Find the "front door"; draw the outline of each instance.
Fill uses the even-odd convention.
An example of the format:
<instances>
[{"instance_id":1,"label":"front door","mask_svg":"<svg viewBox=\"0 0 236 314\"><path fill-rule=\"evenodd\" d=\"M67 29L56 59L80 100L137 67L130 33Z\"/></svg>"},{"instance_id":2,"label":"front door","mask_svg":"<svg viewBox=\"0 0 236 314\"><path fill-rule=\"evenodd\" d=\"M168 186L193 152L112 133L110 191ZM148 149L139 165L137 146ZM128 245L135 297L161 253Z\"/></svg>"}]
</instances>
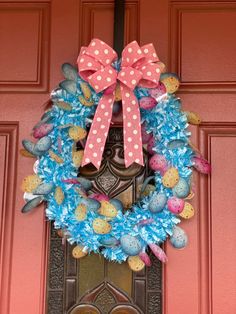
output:
<instances>
[{"instance_id":1,"label":"front door","mask_svg":"<svg viewBox=\"0 0 236 314\"><path fill-rule=\"evenodd\" d=\"M203 123L197 128L192 128L193 142L211 162L213 171L210 178L195 176L195 197L193 202L197 213L194 218L181 224L189 235L189 246L183 251L174 250L167 244L165 249L169 258L168 264L161 269L159 264L155 263L153 268L142 274L132 274L127 268L108 263L94 256L84 259L79 265L69 258L69 246L61 246L61 240L49 226L45 219L43 208L38 209L28 215L22 215L20 211L23 204L20 184L24 176L32 171L33 161L19 155L22 139L26 138L42 113L50 92L62 78L60 71L61 64L65 62L75 63L81 46L88 44L91 38L98 37L112 45L114 0L74 0L8 1L0 1L0 167L1 171L0 192L1 209L0 222L1 245L0 250L0 313L7 314L48 314L109 313L113 307L113 313L218 314L230 314L236 312L236 251L234 247L236 236L235 190L236 152L236 109L235 105L236 77L236 43L234 39L236 31L236 2L230 1L126 0L125 44L135 39L142 44L153 42L159 57L167 66L168 71L176 72L181 78L180 96L185 110L196 111L201 115ZM125 189L113 192L108 181L105 185L109 193L123 193ZM127 187L127 198L136 196L131 192L134 182ZM113 181L121 177L114 169L110 175ZM139 181L145 173L136 171L134 177ZM89 269L96 267L96 276L90 276ZM120 178L122 182L131 178L129 173L126 178ZM104 175L99 182L107 182ZM101 304L108 304L104 309Z\"/></svg>"}]
</instances>

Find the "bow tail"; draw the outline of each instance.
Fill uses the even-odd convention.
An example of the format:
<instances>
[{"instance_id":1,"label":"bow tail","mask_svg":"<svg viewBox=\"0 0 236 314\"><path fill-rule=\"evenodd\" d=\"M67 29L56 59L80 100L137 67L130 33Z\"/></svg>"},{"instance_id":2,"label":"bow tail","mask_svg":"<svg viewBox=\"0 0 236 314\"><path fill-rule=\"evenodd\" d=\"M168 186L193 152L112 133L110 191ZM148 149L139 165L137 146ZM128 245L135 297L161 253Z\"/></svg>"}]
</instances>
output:
<instances>
[{"instance_id":1,"label":"bow tail","mask_svg":"<svg viewBox=\"0 0 236 314\"><path fill-rule=\"evenodd\" d=\"M112 116L112 110L114 99L114 93L107 95L104 94L101 98L98 104L94 118L89 132L84 151L84 155L82 163L82 166L91 163L98 169L100 168L103 153L108 133Z\"/></svg>"},{"instance_id":2,"label":"bow tail","mask_svg":"<svg viewBox=\"0 0 236 314\"><path fill-rule=\"evenodd\" d=\"M143 158L143 151L141 133L141 123L139 106L138 101L132 90L123 84L121 84L121 90L123 113L123 122L124 144L124 148L125 166L128 167L134 162L142 166L144 165Z\"/></svg>"}]
</instances>

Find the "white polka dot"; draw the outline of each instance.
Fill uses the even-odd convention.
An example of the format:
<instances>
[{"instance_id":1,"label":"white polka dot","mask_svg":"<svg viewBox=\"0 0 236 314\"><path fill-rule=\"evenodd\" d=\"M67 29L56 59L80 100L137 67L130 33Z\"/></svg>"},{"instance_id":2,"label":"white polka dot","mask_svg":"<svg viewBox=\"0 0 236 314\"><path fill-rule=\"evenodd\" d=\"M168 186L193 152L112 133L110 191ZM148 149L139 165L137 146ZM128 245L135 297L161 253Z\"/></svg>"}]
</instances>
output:
<instances>
[{"instance_id":1,"label":"white polka dot","mask_svg":"<svg viewBox=\"0 0 236 314\"><path fill-rule=\"evenodd\" d=\"M112 103L112 99L110 99L109 98L108 103Z\"/></svg>"},{"instance_id":2,"label":"white polka dot","mask_svg":"<svg viewBox=\"0 0 236 314\"><path fill-rule=\"evenodd\" d=\"M131 125L131 122L128 122L127 125L129 127L131 127L132 123Z\"/></svg>"},{"instance_id":3,"label":"white polka dot","mask_svg":"<svg viewBox=\"0 0 236 314\"><path fill-rule=\"evenodd\" d=\"M135 159L135 162L138 163L141 161L139 159Z\"/></svg>"},{"instance_id":4,"label":"white polka dot","mask_svg":"<svg viewBox=\"0 0 236 314\"><path fill-rule=\"evenodd\" d=\"M143 53L142 52L140 49L136 52L139 54Z\"/></svg>"},{"instance_id":5,"label":"white polka dot","mask_svg":"<svg viewBox=\"0 0 236 314\"><path fill-rule=\"evenodd\" d=\"M91 46L95 46L96 44L97 43L93 42L92 41Z\"/></svg>"},{"instance_id":6,"label":"white polka dot","mask_svg":"<svg viewBox=\"0 0 236 314\"><path fill-rule=\"evenodd\" d=\"M105 105L103 103L101 106L102 109L105 109Z\"/></svg>"},{"instance_id":7,"label":"white polka dot","mask_svg":"<svg viewBox=\"0 0 236 314\"><path fill-rule=\"evenodd\" d=\"M93 144L89 144L89 148L93 148Z\"/></svg>"},{"instance_id":8,"label":"white polka dot","mask_svg":"<svg viewBox=\"0 0 236 314\"><path fill-rule=\"evenodd\" d=\"M128 142L132 142L132 138L130 137L128 137Z\"/></svg>"},{"instance_id":9,"label":"white polka dot","mask_svg":"<svg viewBox=\"0 0 236 314\"><path fill-rule=\"evenodd\" d=\"M151 76L152 73L149 71L147 72L147 76Z\"/></svg>"},{"instance_id":10,"label":"white polka dot","mask_svg":"<svg viewBox=\"0 0 236 314\"><path fill-rule=\"evenodd\" d=\"M131 60L128 58L126 58L126 61L129 62Z\"/></svg>"},{"instance_id":11,"label":"white polka dot","mask_svg":"<svg viewBox=\"0 0 236 314\"><path fill-rule=\"evenodd\" d=\"M133 69L131 72L130 70L130 75L133 75L134 73Z\"/></svg>"},{"instance_id":12,"label":"white polka dot","mask_svg":"<svg viewBox=\"0 0 236 314\"><path fill-rule=\"evenodd\" d=\"M93 153L93 157L97 157L97 153L95 153L97 152Z\"/></svg>"},{"instance_id":13,"label":"white polka dot","mask_svg":"<svg viewBox=\"0 0 236 314\"><path fill-rule=\"evenodd\" d=\"M111 82L111 78L109 77L106 78L107 82Z\"/></svg>"},{"instance_id":14,"label":"white polka dot","mask_svg":"<svg viewBox=\"0 0 236 314\"><path fill-rule=\"evenodd\" d=\"M92 63L90 62L87 64L90 68L92 65Z\"/></svg>"},{"instance_id":15,"label":"white polka dot","mask_svg":"<svg viewBox=\"0 0 236 314\"><path fill-rule=\"evenodd\" d=\"M132 52L132 48L128 48L128 52L131 53Z\"/></svg>"},{"instance_id":16,"label":"white polka dot","mask_svg":"<svg viewBox=\"0 0 236 314\"><path fill-rule=\"evenodd\" d=\"M95 85L95 89L99 89L99 86L97 85Z\"/></svg>"},{"instance_id":17,"label":"white polka dot","mask_svg":"<svg viewBox=\"0 0 236 314\"><path fill-rule=\"evenodd\" d=\"M103 151L103 149L105 148L101 147L101 151Z\"/></svg>"},{"instance_id":18,"label":"white polka dot","mask_svg":"<svg viewBox=\"0 0 236 314\"><path fill-rule=\"evenodd\" d=\"M134 155L132 154L134 153L130 152L128 153L129 157L132 157Z\"/></svg>"},{"instance_id":19,"label":"white polka dot","mask_svg":"<svg viewBox=\"0 0 236 314\"><path fill-rule=\"evenodd\" d=\"M80 63L83 63L84 62L84 58L81 58L80 61Z\"/></svg>"},{"instance_id":20,"label":"white polka dot","mask_svg":"<svg viewBox=\"0 0 236 314\"><path fill-rule=\"evenodd\" d=\"M121 72L121 75L122 77L125 76L125 72Z\"/></svg>"},{"instance_id":21,"label":"white polka dot","mask_svg":"<svg viewBox=\"0 0 236 314\"><path fill-rule=\"evenodd\" d=\"M97 119L98 122L101 122L102 119L99 117Z\"/></svg>"},{"instance_id":22,"label":"white polka dot","mask_svg":"<svg viewBox=\"0 0 236 314\"><path fill-rule=\"evenodd\" d=\"M108 133L106 131L104 134L106 138L108 134Z\"/></svg>"},{"instance_id":23,"label":"white polka dot","mask_svg":"<svg viewBox=\"0 0 236 314\"><path fill-rule=\"evenodd\" d=\"M127 111L130 112L131 110L131 108L129 107L127 107Z\"/></svg>"},{"instance_id":24,"label":"white polka dot","mask_svg":"<svg viewBox=\"0 0 236 314\"><path fill-rule=\"evenodd\" d=\"M109 53L108 49L104 49L104 53L107 54Z\"/></svg>"},{"instance_id":25,"label":"white polka dot","mask_svg":"<svg viewBox=\"0 0 236 314\"><path fill-rule=\"evenodd\" d=\"M132 80L131 82L134 86L136 84L136 80Z\"/></svg>"},{"instance_id":26,"label":"white polka dot","mask_svg":"<svg viewBox=\"0 0 236 314\"><path fill-rule=\"evenodd\" d=\"M134 58L134 62L138 61L137 60L137 58Z\"/></svg>"},{"instance_id":27,"label":"white polka dot","mask_svg":"<svg viewBox=\"0 0 236 314\"><path fill-rule=\"evenodd\" d=\"M131 96L129 95L131 94L127 93L124 95L128 98Z\"/></svg>"},{"instance_id":28,"label":"white polka dot","mask_svg":"<svg viewBox=\"0 0 236 314\"><path fill-rule=\"evenodd\" d=\"M160 69L158 67L156 70L156 73L160 73Z\"/></svg>"},{"instance_id":29,"label":"white polka dot","mask_svg":"<svg viewBox=\"0 0 236 314\"><path fill-rule=\"evenodd\" d=\"M131 103L134 105L136 104L136 101L134 100L133 99Z\"/></svg>"},{"instance_id":30,"label":"white polka dot","mask_svg":"<svg viewBox=\"0 0 236 314\"><path fill-rule=\"evenodd\" d=\"M102 41L99 42L103 45L106 44Z\"/></svg>"},{"instance_id":31,"label":"white polka dot","mask_svg":"<svg viewBox=\"0 0 236 314\"><path fill-rule=\"evenodd\" d=\"M108 72L111 74L114 72L110 69Z\"/></svg>"},{"instance_id":32,"label":"white polka dot","mask_svg":"<svg viewBox=\"0 0 236 314\"><path fill-rule=\"evenodd\" d=\"M137 115L133 115L133 119L136 120L137 119Z\"/></svg>"},{"instance_id":33,"label":"white polka dot","mask_svg":"<svg viewBox=\"0 0 236 314\"><path fill-rule=\"evenodd\" d=\"M145 55L146 54L150 51L146 48L144 50Z\"/></svg>"},{"instance_id":34,"label":"white polka dot","mask_svg":"<svg viewBox=\"0 0 236 314\"><path fill-rule=\"evenodd\" d=\"M133 130L133 134L137 134L139 132L137 130Z\"/></svg>"},{"instance_id":35,"label":"white polka dot","mask_svg":"<svg viewBox=\"0 0 236 314\"><path fill-rule=\"evenodd\" d=\"M107 59L106 62L106 64L109 64L110 63L110 59Z\"/></svg>"},{"instance_id":36,"label":"white polka dot","mask_svg":"<svg viewBox=\"0 0 236 314\"><path fill-rule=\"evenodd\" d=\"M89 163L90 161L89 157L88 159L87 157L85 160L86 163Z\"/></svg>"},{"instance_id":37,"label":"white polka dot","mask_svg":"<svg viewBox=\"0 0 236 314\"><path fill-rule=\"evenodd\" d=\"M136 143L134 146L135 149L138 149L139 147Z\"/></svg>"},{"instance_id":38,"label":"white polka dot","mask_svg":"<svg viewBox=\"0 0 236 314\"><path fill-rule=\"evenodd\" d=\"M153 53L153 57L156 58L157 57L156 53Z\"/></svg>"},{"instance_id":39,"label":"white polka dot","mask_svg":"<svg viewBox=\"0 0 236 314\"><path fill-rule=\"evenodd\" d=\"M93 132L93 134L97 134L97 130L93 130L92 134Z\"/></svg>"},{"instance_id":40,"label":"white polka dot","mask_svg":"<svg viewBox=\"0 0 236 314\"><path fill-rule=\"evenodd\" d=\"M144 66L143 65L142 70L145 70L146 68L146 66Z\"/></svg>"},{"instance_id":41,"label":"white polka dot","mask_svg":"<svg viewBox=\"0 0 236 314\"><path fill-rule=\"evenodd\" d=\"M104 115L107 116L110 114L107 112L105 112Z\"/></svg>"},{"instance_id":42,"label":"white polka dot","mask_svg":"<svg viewBox=\"0 0 236 314\"><path fill-rule=\"evenodd\" d=\"M101 76L97 76L97 80L99 81L103 78Z\"/></svg>"},{"instance_id":43,"label":"white polka dot","mask_svg":"<svg viewBox=\"0 0 236 314\"><path fill-rule=\"evenodd\" d=\"M101 138L97 138L97 142L100 143L101 142Z\"/></svg>"},{"instance_id":44,"label":"white polka dot","mask_svg":"<svg viewBox=\"0 0 236 314\"><path fill-rule=\"evenodd\" d=\"M122 82L125 84L127 84L127 81L125 80Z\"/></svg>"},{"instance_id":45,"label":"white polka dot","mask_svg":"<svg viewBox=\"0 0 236 314\"><path fill-rule=\"evenodd\" d=\"M98 52L100 51L96 50L94 51L95 55L98 55L100 53Z\"/></svg>"},{"instance_id":46,"label":"white polka dot","mask_svg":"<svg viewBox=\"0 0 236 314\"><path fill-rule=\"evenodd\" d=\"M123 133L126 134L126 130L124 130Z\"/></svg>"},{"instance_id":47,"label":"white polka dot","mask_svg":"<svg viewBox=\"0 0 236 314\"><path fill-rule=\"evenodd\" d=\"M104 129L105 127L105 125L101 125L101 129Z\"/></svg>"}]
</instances>

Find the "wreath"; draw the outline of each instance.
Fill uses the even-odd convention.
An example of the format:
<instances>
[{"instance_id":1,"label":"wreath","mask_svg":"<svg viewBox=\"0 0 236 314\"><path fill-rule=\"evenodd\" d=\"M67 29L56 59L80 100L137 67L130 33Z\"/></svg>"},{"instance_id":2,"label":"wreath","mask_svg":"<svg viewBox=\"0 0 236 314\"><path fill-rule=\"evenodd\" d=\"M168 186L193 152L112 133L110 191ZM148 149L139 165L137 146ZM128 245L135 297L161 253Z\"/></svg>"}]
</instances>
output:
<instances>
[{"instance_id":1,"label":"wreath","mask_svg":"<svg viewBox=\"0 0 236 314\"><path fill-rule=\"evenodd\" d=\"M37 158L34 167L34 174L25 177L22 184L26 203L22 209L23 214L47 201L46 214L48 219L54 221L55 228L62 230L64 235L71 244L76 244L72 253L75 258L80 258L92 252L101 254L108 260L120 262L127 260L131 270L138 271L151 264L149 255L150 249L156 257L163 262L167 262L167 257L160 245L169 237L172 245L176 248L184 248L188 242L186 233L178 225L180 218L189 219L194 215L194 209L189 201L194 195L191 185L193 167L207 175L210 171L210 165L191 144L189 140L191 134L188 129L188 124L200 124L200 118L196 113L181 111L181 101L174 94L179 86L179 79L174 73L165 73L165 66L159 60L152 44L140 47L137 42L132 42L125 47L120 61L115 51L99 39L93 39L88 47L83 47L77 60L78 70L68 63L62 64L62 71L66 79L51 93L52 107L44 113L40 121L33 127L32 135L37 141L22 140L23 148L21 152L24 156ZM143 166L143 145L149 154L149 166L154 175L147 178L142 185L139 199L126 211L121 201L115 198L111 199L106 195L91 192L93 185L91 181L79 175L79 168L91 162L99 169L112 115L120 111L119 101L122 101L124 142L124 163L127 168L134 162Z\"/></svg>"}]
</instances>

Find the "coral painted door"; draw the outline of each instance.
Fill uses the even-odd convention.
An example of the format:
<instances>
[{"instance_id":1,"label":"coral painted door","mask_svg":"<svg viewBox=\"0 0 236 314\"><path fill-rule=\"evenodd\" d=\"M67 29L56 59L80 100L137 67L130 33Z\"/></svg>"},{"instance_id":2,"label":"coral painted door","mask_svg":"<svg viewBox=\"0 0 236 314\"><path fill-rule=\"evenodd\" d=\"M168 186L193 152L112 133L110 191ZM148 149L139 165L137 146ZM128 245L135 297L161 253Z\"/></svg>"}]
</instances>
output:
<instances>
[{"instance_id":1,"label":"coral painted door","mask_svg":"<svg viewBox=\"0 0 236 314\"><path fill-rule=\"evenodd\" d=\"M235 248L236 234L235 188L236 184L236 95L236 43L235 39L236 27L236 3L232 1L216 1L126 0L125 43L137 39L141 44L153 42L160 58L167 66L168 70L177 73L181 78L180 96L185 110L197 111L202 117L202 124L197 128L192 128L194 143L211 162L213 171L210 178L195 176L195 186L196 196L193 201L197 213L193 219L182 224L189 236L189 245L185 250L177 251L167 245L166 249L169 259L168 264L163 268L162 291L162 310L158 310L155 296L147 285L143 293L153 306L145 313L186 314L230 314L236 312L236 252ZM25 216L20 213L23 202L19 186L24 176L32 172L33 160L24 158L18 154L22 139L26 138L43 111L43 104L49 97L49 92L61 80L60 65L65 61L75 63L81 45L88 43L92 37L98 37L112 45L113 23L113 0L74 0L8 1L0 1L0 176L0 198L1 204L0 227L1 244L0 249L0 314L46 314L46 295L48 240L48 228L42 207ZM121 308L115 313L135 313L135 310L128 312ZM52 314L60 314L55 307ZM137 279L137 285L144 279ZM55 273L60 265L55 265ZM86 313L74 311L70 313Z\"/></svg>"}]
</instances>

